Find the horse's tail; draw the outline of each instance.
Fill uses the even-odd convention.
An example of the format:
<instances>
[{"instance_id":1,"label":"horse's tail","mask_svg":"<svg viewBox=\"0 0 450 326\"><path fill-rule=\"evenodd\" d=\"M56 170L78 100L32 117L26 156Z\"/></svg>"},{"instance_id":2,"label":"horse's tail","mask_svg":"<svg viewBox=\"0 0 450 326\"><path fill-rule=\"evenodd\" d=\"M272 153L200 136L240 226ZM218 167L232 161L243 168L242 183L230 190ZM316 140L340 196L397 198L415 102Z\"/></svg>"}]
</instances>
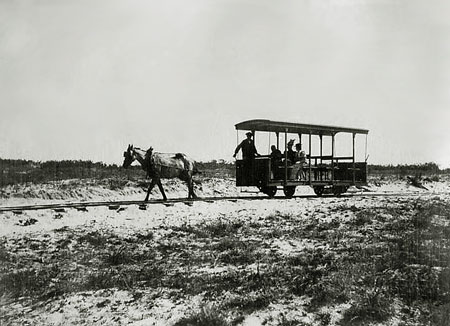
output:
<instances>
[{"instance_id":1,"label":"horse's tail","mask_svg":"<svg viewBox=\"0 0 450 326\"><path fill-rule=\"evenodd\" d=\"M203 174L202 173L199 169L198 171L197 165L198 164L194 163L193 171L193 175L199 174Z\"/></svg>"}]
</instances>

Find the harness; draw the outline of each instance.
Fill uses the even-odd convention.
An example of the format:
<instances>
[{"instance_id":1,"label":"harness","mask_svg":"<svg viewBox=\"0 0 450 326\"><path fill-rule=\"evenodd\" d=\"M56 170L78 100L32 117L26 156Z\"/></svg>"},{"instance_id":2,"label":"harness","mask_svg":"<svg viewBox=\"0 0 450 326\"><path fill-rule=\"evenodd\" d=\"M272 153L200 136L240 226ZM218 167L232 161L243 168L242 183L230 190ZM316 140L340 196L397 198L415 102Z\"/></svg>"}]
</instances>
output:
<instances>
[{"instance_id":1,"label":"harness","mask_svg":"<svg viewBox=\"0 0 450 326\"><path fill-rule=\"evenodd\" d=\"M146 178L151 178L155 173L156 172L154 168L158 166L162 168L173 169L181 171L186 172L188 171L185 160L183 159L184 168L182 168L174 166L165 165L160 163L155 163L154 156L152 155L153 153L153 148L149 148L146 152L144 160L144 166L147 173ZM180 154L176 154L174 158L176 159L180 159L185 158Z\"/></svg>"}]
</instances>

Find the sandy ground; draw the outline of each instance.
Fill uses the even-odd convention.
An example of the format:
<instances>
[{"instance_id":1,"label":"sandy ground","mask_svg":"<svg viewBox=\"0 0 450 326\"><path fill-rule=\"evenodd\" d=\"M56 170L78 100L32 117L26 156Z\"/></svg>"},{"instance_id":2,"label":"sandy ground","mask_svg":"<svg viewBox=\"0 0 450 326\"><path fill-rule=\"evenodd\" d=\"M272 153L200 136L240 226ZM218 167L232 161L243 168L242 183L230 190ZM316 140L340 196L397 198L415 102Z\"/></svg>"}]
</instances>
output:
<instances>
[{"instance_id":1,"label":"sandy ground","mask_svg":"<svg viewBox=\"0 0 450 326\"><path fill-rule=\"evenodd\" d=\"M349 189L350 193L359 193L363 196L348 197L294 198L289 200L280 198L248 201L244 200L206 202L196 202L191 206L184 203L176 203L169 207L162 204L149 205L145 211L134 205L127 206L120 210L110 210L106 207L93 207L84 212L71 209L58 213L51 210L25 211L21 214L10 212L0 213L0 235L6 244L24 240L47 244L47 251L58 250L56 244L61 240L58 230L69 230L80 233L93 232L112 233L119 237L126 238L150 231L156 239L163 239L175 228L182 226L194 226L214 221L235 222L251 225L258 223L262 225L276 216L296 216L298 223L308 223L312 218L328 224L338 219L341 224L355 217L351 212L362 208L394 205L418 199L450 201L450 182L436 182L425 184L429 190L419 189L402 182L378 181L369 185L370 193L363 193L358 189ZM12 299L5 293L0 297L1 311L4 315L4 324L31 325L172 325L193 311L204 306L204 299L202 293L175 299L164 290L142 289L137 297L133 290L109 288L66 294L44 302L32 303L25 298ZM80 181L67 181L60 183L3 188L1 192L0 206L96 200L138 200L145 196L143 189L129 184L122 189L111 189L91 183L80 186ZM270 304L264 309L247 314L240 321L239 325L278 325L287 320L301 321L305 325L321 325L317 318L317 312L311 313L304 308L306 298L301 297ZM327 249L327 242L318 244L310 239L289 239L282 237L272 237L267 240L269 250L277 255L292 256L309 249ZM250 195L235 187L233 180L207 179L197 189L200 196L225 196ZM186 197L187 191L179 181L169 181L164 184L169 198ZM323 312L330 316L328 323L334 326L342 316L342 311L348 308L348 302L341 305L325 307ZM199 273L220 274L236 267L227 265L217 266L205 265ZM372 193L387 194L399 193L409 193L410 197L363 195ZM312 194L312 190L307 187L299 187L295 195ZM394 317L382 325L401 325L400 321ZM159 190L154 190L152 198L160 198ZM258 269L256 265L248 265L247 269ZM219 300L228 300L225 293Z\"/></svg>"},{"instance_id":2,"label":"sandy ground","mask_svg":"<svg viewBox=\"0 0 450 326\"><path fill-rule=\"evenodd\" d=\"M296 212L308 211L313 207L319 206L326 208L328 204L337 200L333 197L307 199L295 198L291 200L279 199L248 201L218 201L214 203L197 202L192 206L180 202L171 207L160 204L150 205L147 210L139 210L138 206L123 206L120 211L112 211L105 207L90 207L87 212L82 212L75 209L66 209L66 213L56 213L50 210L24 211L19 215L12 212L0 213L0 220L2 225L0 236L7 236L54 230L65 226L69 227L93 225L100 225L118 228L126 232L130 229L142 227L152 228L164 224L175 225L188 222L192 223L224 216L231 218L238 217L243 214L258 216L270 214L275 210L282 210ZM1 191L0 206L4 207L26 205L96 201L139 200L144 198L146 193L145 188L134 185L126 185L123 189L111 190L104 186L98 186L94 183L74 180L44 184L34 184L6 187ZM402 181L395 182L378 180L367 187L370 192L351 187L346 194L384 194L389 195L397 193L415 196L431 196L450 193L450 183L446 181L425 184L428 190L416 188ZM202 197L255 196L262 196L254 187L235 187L233 179L220 179L210 178L202 181L201 185L196 186L197 194ZM168 180L164 185L169 198L186 198L187 192L183 183L177 180ZM313 190L309 186L297 187L295 196L314 195ZM338 199L342 204L348 201L363 202L374 199L361 197L357 197L350 199L346 198ZM162 199L158 189L154 189L149 199ZM27 220L36 220L39 222L23 227ZM283 197L282 191L278 190L277 195Z\"/></svg>"}]
</instances>

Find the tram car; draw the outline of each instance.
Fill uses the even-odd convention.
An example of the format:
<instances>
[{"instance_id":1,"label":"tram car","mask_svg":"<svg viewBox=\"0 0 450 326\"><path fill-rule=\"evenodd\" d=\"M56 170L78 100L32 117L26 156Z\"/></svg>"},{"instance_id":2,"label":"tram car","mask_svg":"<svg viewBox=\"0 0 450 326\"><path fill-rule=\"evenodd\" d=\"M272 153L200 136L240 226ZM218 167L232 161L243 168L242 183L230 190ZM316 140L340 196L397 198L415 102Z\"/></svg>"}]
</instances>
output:
<instances>
[{"instance_id":1,"label":"tram car","mask_svg":"<svg viewBox=\"0 0 450 326\"><path fill-rule=\"evenodd\" d=\"M236 186L243 187L252 186L271 197L275 196L278 189L282 189L286 198L291 198L294 194L297 186L308 186L312 187L316 195L320 196L326 193L331 193L337 196L347 191L350 186L362 187L367 185L367 140L368 130L363 129L274 121L258 119L240 122L234 126L238 132L238 143L239 141L239 131L247 131L247 137L252 138L258 153L252 157L240 158L236 160ZM274 142L271 147L271 152L267 155L260 155L261 149L258 144L264 134L275 135ZM347 134L349 141L344 144L349 155L336 156L336 138L341 139L341 134ZM357 137L359 142L360 135L365 138L365 149L364 158L357 161L355 141ZM280 138L284 143L284 148L280 149ZM240 149L239 145L236 152Z\"/></svg>"}]
</instances>

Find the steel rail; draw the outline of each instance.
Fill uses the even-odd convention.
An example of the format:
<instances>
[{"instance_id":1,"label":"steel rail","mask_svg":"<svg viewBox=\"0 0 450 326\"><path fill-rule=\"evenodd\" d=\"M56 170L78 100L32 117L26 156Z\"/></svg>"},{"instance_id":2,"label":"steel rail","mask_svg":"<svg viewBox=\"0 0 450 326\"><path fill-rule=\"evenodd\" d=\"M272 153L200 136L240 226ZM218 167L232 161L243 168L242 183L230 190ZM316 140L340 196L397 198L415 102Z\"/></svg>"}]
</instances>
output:
<instances>
[{"instance_id":1,"label":"steel rail","mask_svg":"<svg viewBox=\"0 0 450 326\"><path fill-rule=\"evenodd\" d=\"M52 209L54 210L68 208L81 208L105 206L114 207L114 206L147 205L160 204L169 205L177 203L193 204L195 202L235 201L240 200L291 200L281 196L270 198L265 195L263 196L239 196L207 197L203 197L195 199L177 198L165 200L157 199L147 201L137 200L115 201L102 201L80 202L71 202L48 204L25 205L15 206L0 206L0 213L6 212ZM404 197L430 195L435 195L450 194L450 192L418 193L419 192L410 192L406 193L361 193L341 194L340 196L328 195L324 195L320 197L314 194L310 195L301 195L293 196L292 199L301 198L340 198L363 197L389 197L391 196Z\"/></svg>"}]
</instances>

